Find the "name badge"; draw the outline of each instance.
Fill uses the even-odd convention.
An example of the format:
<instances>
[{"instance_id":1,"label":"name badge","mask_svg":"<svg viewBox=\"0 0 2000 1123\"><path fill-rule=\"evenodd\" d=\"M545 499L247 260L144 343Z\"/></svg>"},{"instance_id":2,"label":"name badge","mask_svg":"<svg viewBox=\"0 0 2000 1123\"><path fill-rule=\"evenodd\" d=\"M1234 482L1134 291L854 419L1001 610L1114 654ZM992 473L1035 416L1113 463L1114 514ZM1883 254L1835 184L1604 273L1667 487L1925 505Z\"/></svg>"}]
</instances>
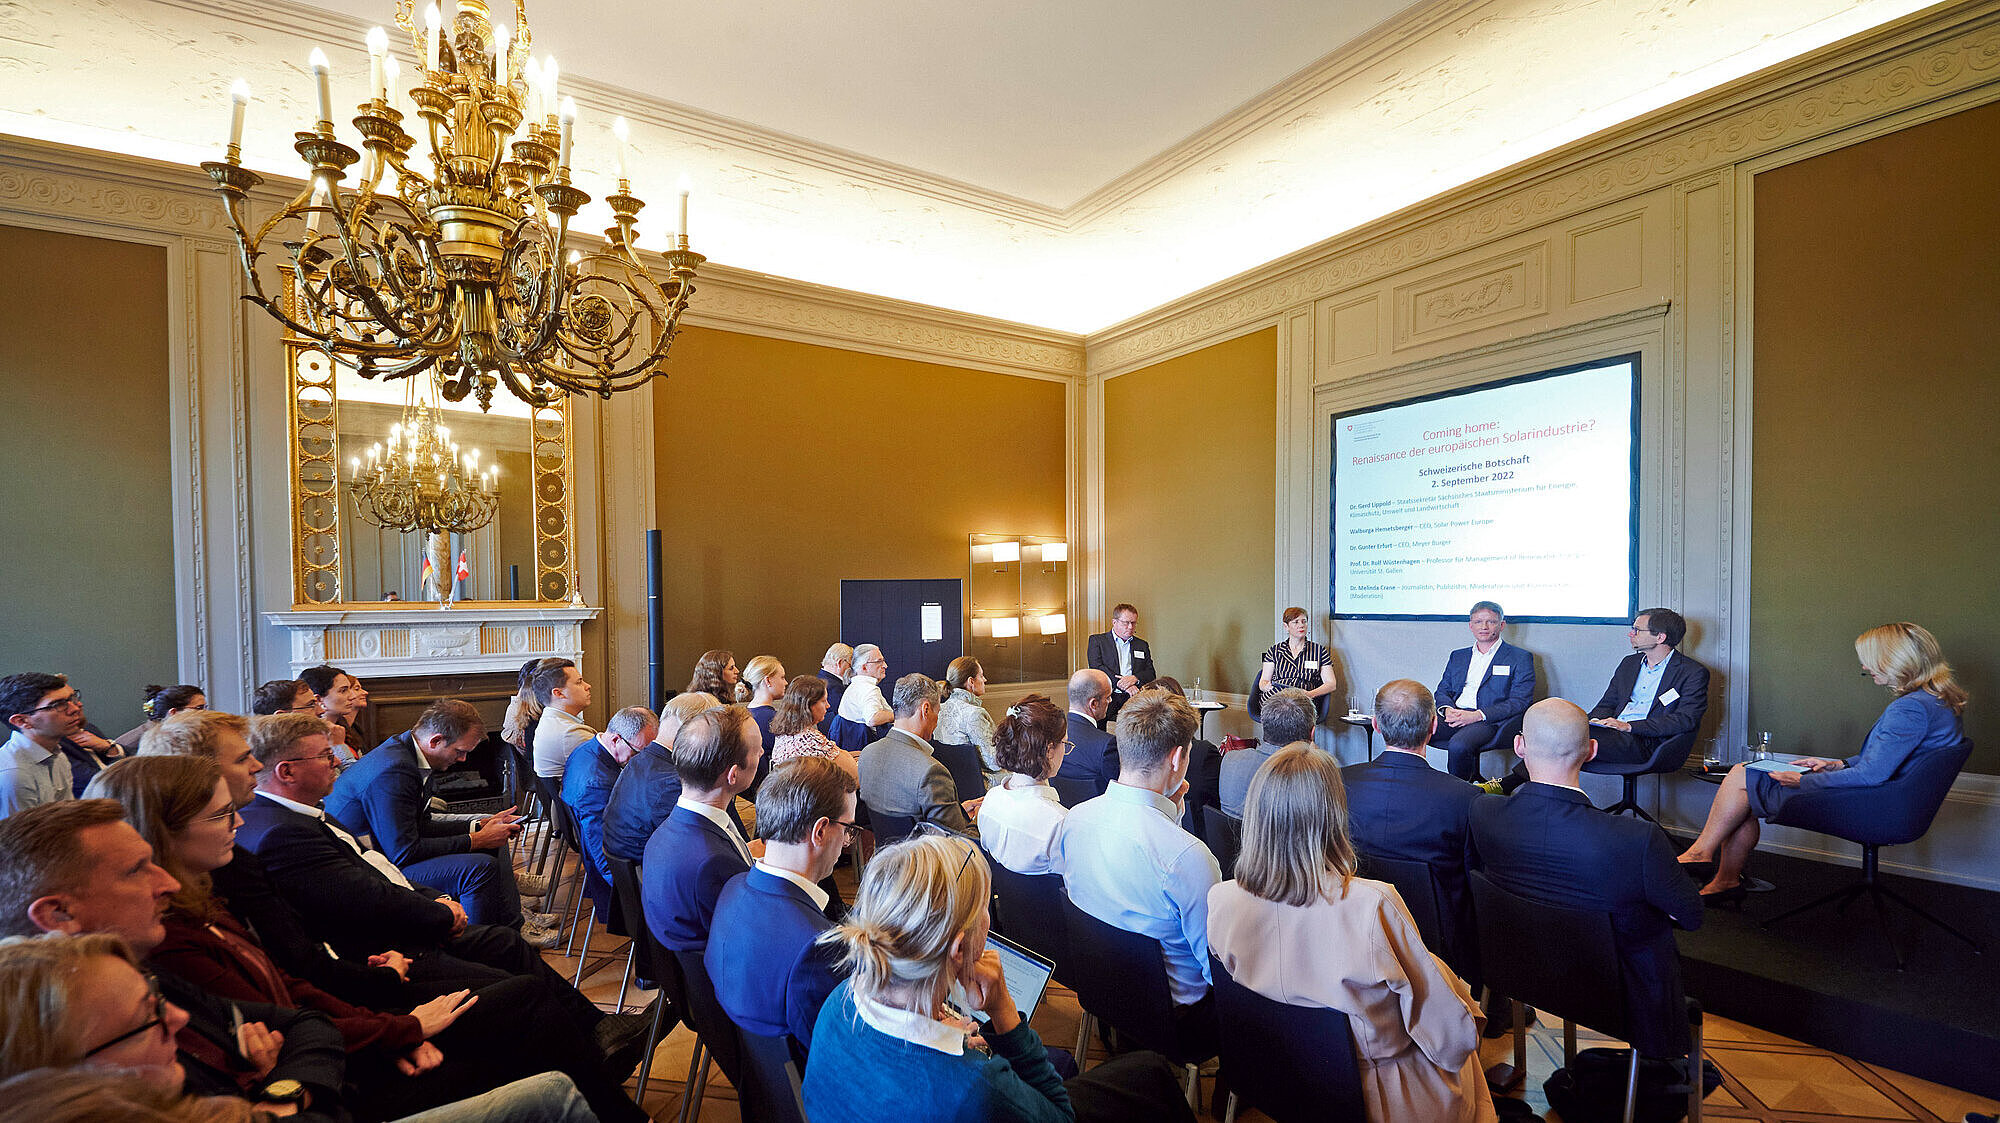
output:
<instances>
[{"instance_id":1,"label":"name badge","mask_svg":"<svg viewBox=\"0 0 2000 1123\"><path fill-rule=\"evenodd\" d=\"M1303 668L1314 670L1318 669L1320 665L1318 660L1307 660L1302 663Z\"/></svg>"},{"instance_id":2,"label":"name badge","mask_svg":"<svg viewBox=\"0 0 2000 1123\"><path fill-rule=\"evenodd\" d=\"M1143 650L1135 650L1132 651L1132 657L1135 659L1146 659L1148 656L1147 652Z\"/></svg>"},{"instance_id":3,"label":"name badge","mask_svg":"<svg viewBox=\"0 0 2000 1123\"><path fill-rule=\"evenodd\" d=\"M1669 689L1658 697L1657 702L1663 706L1671 706L1680 696L1677 690Z\"/></svg>"},{"instance_id":4,"label":"name badge","mask_svg":"<svg viewBox=\"0 0 2000 1123\"><path fill-rule=\"evenodd\" d=\"M1507 677L1511 676L1512 669L1510 665L1497 665L1492 668L1492 674L1495 676Z\"/></svg>"}]
</instances>

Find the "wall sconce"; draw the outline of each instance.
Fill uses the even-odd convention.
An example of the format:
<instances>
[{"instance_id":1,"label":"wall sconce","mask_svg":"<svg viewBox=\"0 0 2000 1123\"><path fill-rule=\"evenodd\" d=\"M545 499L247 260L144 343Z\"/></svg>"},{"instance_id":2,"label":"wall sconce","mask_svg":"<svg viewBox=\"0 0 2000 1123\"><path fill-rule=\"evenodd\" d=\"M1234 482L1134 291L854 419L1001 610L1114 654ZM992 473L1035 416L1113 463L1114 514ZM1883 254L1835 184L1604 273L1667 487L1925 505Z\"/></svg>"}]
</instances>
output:
<instances>
[{"instance_id":1,"label":"wall sconce","mask_svg":"<svg viewBox=\"0 0 2000 1123\"><path fill-rule=\"evenodd\" d=\"M1004 541L991 544L992 560L996 563L1009 563L1018 562L1020 558L1020 543L1016 541Z\"/></svg>"},{"instance_id":2,"label":"wall sconce","mask_svg":"<svg viewBox=\"0 0 2000 1123\"><path fill-rule=\"evenodd\" d=\"M995 639L1019 637L1020 633L1020 619L1016 617L997 617L991 619L991 634Z\"/></svg>"},{"instance_id":3,"label":"wall sconce","mask_svg":"<svg viewBox=\"0 0 2000 1123\"><path fill-rule=\"evenodd\" d=\"M1066 615L1061 613L1042 615L1038 621L1040 634L1044 636L1052 636L1061 634L1066 631Z\"/></svg>"},{"instance_id":4,"label":"wall sconce","mask_svg":"<svg viewBox=\"0 0 2000 1123\"><path fill-rule=\"evenodd\" d=\"M971 620L971 634L976 638L990 637L992 633L990 618L974 616Z\"/></svg>"},{"instance_id":5,"label":"wall sconce","mask_svg":"<svg viewBox=\"0 0 2000 1123\"><path fill-rule=\"evenodd\" d=\"M1048 542L1041 545L1041 560L1046 563L1064 562L1068 560L1067 542Z\"/></svg>"}]
</instances>

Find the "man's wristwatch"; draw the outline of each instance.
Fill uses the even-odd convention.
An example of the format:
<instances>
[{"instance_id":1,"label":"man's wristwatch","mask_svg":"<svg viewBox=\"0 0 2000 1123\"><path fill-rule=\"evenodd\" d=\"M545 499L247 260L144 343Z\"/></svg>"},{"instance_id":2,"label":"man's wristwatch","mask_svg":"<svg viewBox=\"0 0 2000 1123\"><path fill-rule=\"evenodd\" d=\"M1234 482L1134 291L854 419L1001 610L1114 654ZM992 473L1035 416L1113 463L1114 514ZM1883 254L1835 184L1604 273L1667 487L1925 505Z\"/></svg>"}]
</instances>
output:
<instances>
[{"instance_id":1,"label":"man's wristwatch","mask_svg":"<svg viewBox=\"0 0 2000 1123\"><path fill-rule=\"evenodd\" d=\"M297 1079L282 1078L265 1083L254 1095L255 1099L263 1103L286 1104L303 1107L307 1099L307 1090Z\"/></svg>"}]
</instances>

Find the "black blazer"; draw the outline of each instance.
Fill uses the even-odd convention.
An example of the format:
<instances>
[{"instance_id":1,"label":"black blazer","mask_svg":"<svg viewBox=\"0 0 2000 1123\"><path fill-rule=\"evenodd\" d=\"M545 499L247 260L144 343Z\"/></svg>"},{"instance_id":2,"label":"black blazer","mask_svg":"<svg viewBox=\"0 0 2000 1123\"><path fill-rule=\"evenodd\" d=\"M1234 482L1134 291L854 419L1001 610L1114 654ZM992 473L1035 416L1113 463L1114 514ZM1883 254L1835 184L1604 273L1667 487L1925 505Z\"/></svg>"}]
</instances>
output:
<instances>
[{"instance_id":1,"label":"black blazer","mask_svg":"<svg viewBox=\"0 0 2000 1123\"><path fill-rule=\"evenodd\" d=\"M1670 654L1651 708L1645 719L1631 723L1631 734L1636 737L1662 739L1696 729L1705 713L1710 672L1705 666L1674 650ZM1592 718L1615 718L1630 700L1644 656L1636 652L1620 662L1604 695L1588 715ZM1662 702L1662 697L1674 695L1671 702Z\"/></svg>"},{"instance_id":2,"label":"black blazer","mask_svg":"<svg viewBox=\"0 0 2000 1123\"><path fill-rule=\"evenodd\" d=\"M1122 693L1116 685L1121 676L1119 659L1115 639L1110 632L1090 635L1087 650L1087 665L1104 673L1112 680L1114 691ZM1148 641L1134 635L1131 641L1133 660L1132 673L1138 684L1142 686L1155 680L1158 676Z\"/></svg>"},{"instance_id":3,"label":"black blazer","mask_svg":"<svg viewBox=\"0 0 2000 1123\"><path fill-rule=\"evenodd\" d=\"M1703 920L1703 907L1695 884L1676 861L1676 851L1658 825L1640 819L1606 814L1573 789L1530 781L1509 797L1482 798L1471 804L1469 822L1477 863L1502 887L1524 898L1564 907L1612 914L1625 988L1634 1021L1633 1042L1645 1055L1681 1055L1688 1049L1687 1019L1679 1004L1683 992L1673 928L1696 929Z\"/></svg>"},{"instance_id":4,"label":"black blazer","mask_svg":"<svg viewBox=\"0 0 2000 1123\"><path fill-rule=\"evenodd\" d=\"M419 889L406 889L393 882L332 833L323 822L280 805L259 794L240 813L244 821L236 839L258 856L271 878L315 932L321 934L342 956L361 960L390 946L407 952L436 947L451 937L454 917L450 909Z\"/></svg>"},{"instance_id":5,"label":"black blazer","mask_svg":"<svg viewBox=\"0 0 2000 1123\"><path fill-rule=\"evenodd\" d=\"M1473 860L1469 816L1471 806L1482 793L1474 785L1432 768L1423 756L1401 751L1384 751L1376 760L1346 766L1341 771L1347 794L1350 833L1357 850L1382 858L1421 862L1433 869L1444 897L1439 936L1446 946L1433 949L1476 990L1480 983L1473 948L1472 912L1466 872Z\"/></svg>"},{"instance_id":6,"label":"black blazer","mask_svg":"<svg viewBox=\"0 0 2000 1123\"><path fill-rule=\"evenodd\" d=\"M1116 779L1120 771L1115 738L1098 728L1088 719L1070 711L1067 716L1067 735L1074 745L1056 774L1066 779L1094 784L1096 795L1102 795L1112 780Z\"/></svg>"},{"instance_id":7,"label":"black blazer","mask_svg":"<svg viewBox=\"0 0 2000 1123\"><path fill-rule=\"evenodd\" d=\"M365 959L335 958L320 939L313 936L295 906L272 885L259 858L240 844L235 847L231 861L211 873L214 894L225 901L230 911L252 928L271 959L289 973L356 1005L401 1012L426 998L389 967L370 967Z\"/></svg>"}]
</instances>

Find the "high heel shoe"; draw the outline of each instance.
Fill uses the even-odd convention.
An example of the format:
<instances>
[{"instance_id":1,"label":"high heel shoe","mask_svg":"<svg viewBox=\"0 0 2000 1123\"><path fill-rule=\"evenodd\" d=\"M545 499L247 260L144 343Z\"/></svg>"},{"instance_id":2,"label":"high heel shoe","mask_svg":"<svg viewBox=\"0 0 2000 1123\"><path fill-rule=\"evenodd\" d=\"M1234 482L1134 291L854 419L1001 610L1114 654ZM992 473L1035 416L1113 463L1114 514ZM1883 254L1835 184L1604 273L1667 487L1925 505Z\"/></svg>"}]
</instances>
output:
<instances>
[{"instance_id":1,"label":"high heel shoe","mask_svg":"<svg viewBox=\"0 0 2000 1123\"><path fill-rule=\"evenodd\" d=\"M1712 880L1717 869L1717 863L1711 860L1703 861L1680 862L1681 868L1686 875L1703 883Z\"/></svg>"},{"instance_id":2,"label":"high heel shoe","mask_svg":"<svg viewBox=\"0 0 2000 1123\"><path fill-rule=\"evenodd\" d=\"M1710 893L1699 893L1704 907L1730 907L1739 911L1748 891L1746 886L1740 884Z\"/></svg>"}]
</instances>

